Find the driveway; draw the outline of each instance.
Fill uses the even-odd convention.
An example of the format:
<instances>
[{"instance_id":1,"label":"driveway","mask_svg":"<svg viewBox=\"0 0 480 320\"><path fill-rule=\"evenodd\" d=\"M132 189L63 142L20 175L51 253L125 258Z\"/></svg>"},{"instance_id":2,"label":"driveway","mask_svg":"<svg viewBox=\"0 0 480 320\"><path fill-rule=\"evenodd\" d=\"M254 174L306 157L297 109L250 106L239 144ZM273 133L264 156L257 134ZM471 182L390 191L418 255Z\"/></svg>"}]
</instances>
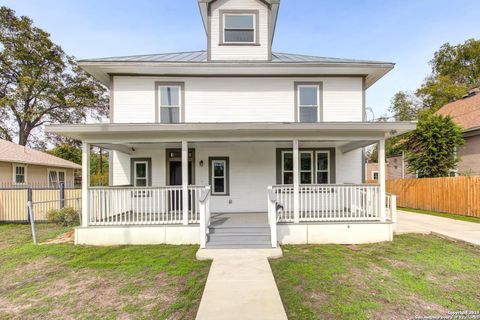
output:
<instances>
[{"instance_id":1,"label":"driveway","mask_svg":"<svg viewBox=\"0 0 480 320\"><path fill-rule=\"evenodd\" d=\"M406 233L437 233L450 238L471 243L471 244L480 245L480 224L471 222L462 221L423 214L412 213L398 210L398 223L396 232L397 234Z\"/></svg>"}]
</instances>

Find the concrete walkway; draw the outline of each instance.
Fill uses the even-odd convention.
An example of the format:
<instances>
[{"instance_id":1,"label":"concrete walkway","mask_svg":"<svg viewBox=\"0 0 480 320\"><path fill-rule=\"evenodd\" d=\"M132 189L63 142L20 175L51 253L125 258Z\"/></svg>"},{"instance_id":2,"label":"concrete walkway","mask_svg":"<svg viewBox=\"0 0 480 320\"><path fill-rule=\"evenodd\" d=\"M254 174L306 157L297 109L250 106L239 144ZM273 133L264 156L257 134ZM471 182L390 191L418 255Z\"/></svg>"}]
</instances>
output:
<instances>
[{"instance_id":1,"label":"concrete walkway","mask_svg":"<svg viewBox=\"0 0 480 320\"><path fill-rule=\"evenodd\" d=\"M286 320L287 318L274 278L267 259L282 257L281 248L275 249L200 249L197 253L197 259L214 259L212 264L197 315L196 320L239 319Z\"/></svg>"},{"instance_id":2,"label":"concrete walkway","mask_svg":"<svg viewBox=\"0 0 480 320\"><path fill-rule=\"evenodd\" d=\"M412 213L398 210L398 217L397 234L404 233L437 233L449 238L466 242L477 245L480 245L480 224L476 223L463 221L423 214Z\"/></svg>"}]
</instances>

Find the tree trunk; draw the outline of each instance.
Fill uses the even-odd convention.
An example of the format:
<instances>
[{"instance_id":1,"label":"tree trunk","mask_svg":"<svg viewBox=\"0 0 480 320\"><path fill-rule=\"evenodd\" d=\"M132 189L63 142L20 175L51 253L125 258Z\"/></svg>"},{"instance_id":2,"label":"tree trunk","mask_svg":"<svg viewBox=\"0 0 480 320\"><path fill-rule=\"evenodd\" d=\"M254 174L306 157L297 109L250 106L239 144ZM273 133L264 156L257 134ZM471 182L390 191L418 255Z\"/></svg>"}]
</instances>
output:
<instances>
[{"instance_id":1,"label":"tree trunk","mask_svg":"<svg viewBox=\"0 0 480 320\"><path fill-rule=\"evenodd\" d=\"M19 140L18 144L24 146L28 143L29 132L27 132L24 130L20 129L19 134Z\"/></svg>"}]
</instances>

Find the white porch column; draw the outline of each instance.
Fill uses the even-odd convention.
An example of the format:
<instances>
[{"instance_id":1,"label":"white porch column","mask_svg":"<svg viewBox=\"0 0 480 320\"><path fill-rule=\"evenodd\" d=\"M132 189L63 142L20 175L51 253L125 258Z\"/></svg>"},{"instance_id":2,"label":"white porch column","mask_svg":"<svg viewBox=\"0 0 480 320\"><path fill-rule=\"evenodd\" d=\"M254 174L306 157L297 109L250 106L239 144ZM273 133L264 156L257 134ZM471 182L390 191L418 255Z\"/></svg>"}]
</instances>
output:
<instances>
[{"instance_id":1,"label":"white porch column","mask_svg":"<svg viewBox=\"0 0 480 320\"><path fill-rule=\"evenodd\" d=\"M385 155L385 139L381 139L379 142L378 155L378 166L379 164L378 176L380 188L379 201L379 209L380 209L379 213L381 222L386 222L386 184Z\"/></svg>"},{"instance_id":2,"label":"white porch column","mask_svg":"<svg viewBox=\"0 0 480 320\"><path fill-rule=\"evenodd\" d=\"M182 196L182 203L183 219L183 223L184 225L188 225L188 208L189 210L188 201L188 149L188 145L187 141L183 140L182 141Z\"/></svg>"},{"instance_id":3,"label":"white porch column","mask_svg":"<svg viewBox=\"0 0 480 320\"><path fill-rule=\"evenodd\" d=\"M293 142L293 178L294 192L293 196L294 204L294 223L299 223L299 211L300 207L299 190L300 179L299 174L299 143L298 139L294 139Z\"/></svg>"},{"instance_id":4,"label":"white porch column","mask_svg":"<svg viewBox=\"0 0 480 320\"><path fill-rule=\"evenodd\" d=\"M90 144L82 141L82 227L87 227L89 222L89 198L88 189L90 185Z\"/></svg>"}]
</instances>

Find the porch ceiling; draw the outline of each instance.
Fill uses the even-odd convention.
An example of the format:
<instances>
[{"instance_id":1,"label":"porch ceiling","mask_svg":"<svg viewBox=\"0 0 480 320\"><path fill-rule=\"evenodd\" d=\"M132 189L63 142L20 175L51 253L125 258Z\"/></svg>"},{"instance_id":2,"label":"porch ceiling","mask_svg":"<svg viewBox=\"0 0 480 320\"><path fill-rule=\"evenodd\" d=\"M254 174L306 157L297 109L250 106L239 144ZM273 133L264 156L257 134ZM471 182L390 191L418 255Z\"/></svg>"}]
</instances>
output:
<instances>
[{"instance_id":1,"label":"porch ceiling","mask_svg":"<svg viewBox=\"0 0 480 320\"><path fill-rule=\"evenodd\" d=\"M137 143L174 142L185 140L191 142L217 142L240 141L290 141L295 138L304 141L342 141L351 145L344 148L357 148L371 144L379 140L407 132L415 129L416 124L412 122L323 122L321 123L194 123L172 124L111 124L47 125L45 131L91 143L106 144L121 144L128 145Z\"/></svg>"}]
</instances>

